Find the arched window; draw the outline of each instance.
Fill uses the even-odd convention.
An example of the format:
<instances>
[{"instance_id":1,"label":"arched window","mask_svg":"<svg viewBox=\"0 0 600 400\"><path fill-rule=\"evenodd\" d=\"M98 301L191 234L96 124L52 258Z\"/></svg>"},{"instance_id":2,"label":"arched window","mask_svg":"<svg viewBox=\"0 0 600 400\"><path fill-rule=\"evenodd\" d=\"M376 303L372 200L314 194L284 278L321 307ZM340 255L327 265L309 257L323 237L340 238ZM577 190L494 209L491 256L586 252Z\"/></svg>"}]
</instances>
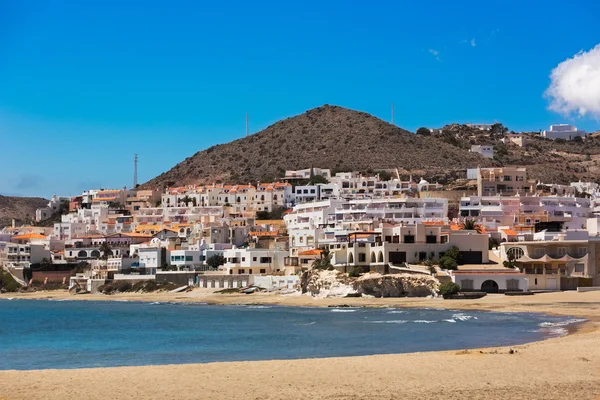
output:
<instances>
[{"instance_id":1,"label":"arched window","mask_svg":"<svg viewBox=\"0 0 600 400\"><path fill-rule=\"evenodd\" d=\"M371 255L371 262L374 263L376 262L376 256L374 252L372 252Z\"/></svg>"},{"instance_id":2,"label":"arched window","mask_svg":"<svg viewBox=\"0 0 600 400\"><path fill-rule=\"evenodd\" d=\"M510 247L506 252L507 256L511 257L515 260L517 260L522 257L523 257L524 253L523 249L519 247Z\"/></svg>"},{"instance_id":3,"label":"arched window","mask_svg":"<svg viewBox=\"0 0 600 400\"><path fill-rule=\"evenodd\" d=\"M93 250L91 253L91 257L94 258L99 258L100 256L100 252L97 250Z\"/></svg>"},{"instance_id":4,"label":"arched window","mask_svg":"<svg viewBox=\"0 0 600 400\"><path fill-rule=\"evenodd\" d=\"M77 257L80 258L86 258L87 256L87 252L82 250L78 252Z\"/></svg>"},{"instance_id":5,"label":"arched window","mask_svg":"<svg viewBox=\"0 0 600 400\"><path fill-rule=\"evenodd\" d=\"M350 253L348 258L348 262L349 264L353 264L354 262L354 260L353 253Z\"/></svg>"},{"instance_id":6,"label":"arched window","mask_svg":"<svg viewBox=\"0 0 600 400\"><path fill-rule=\"evenodd\" d=\"M378 261L379 263L383 263L384 262L383 253L380 251L378 255Z\"/></svg>"}]
</instances>

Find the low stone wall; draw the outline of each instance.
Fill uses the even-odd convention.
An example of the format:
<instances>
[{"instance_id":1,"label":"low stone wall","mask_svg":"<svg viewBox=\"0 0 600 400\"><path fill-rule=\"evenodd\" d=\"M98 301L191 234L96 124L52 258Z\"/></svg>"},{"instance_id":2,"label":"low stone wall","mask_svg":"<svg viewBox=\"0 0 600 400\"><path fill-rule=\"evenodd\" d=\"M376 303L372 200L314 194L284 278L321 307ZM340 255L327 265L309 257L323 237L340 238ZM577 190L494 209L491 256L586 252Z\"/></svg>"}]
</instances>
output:
<instances>
[{"instance_id":1,"label":"low stone wall","mask_svg":"<svg viewBox=\"0 0 600 400\"><path fill-rule=\"evenodd\" d=\"M596 291L600 291L600 287L596 286L597 287L577 287L577 292L587 292Z\"/></svg>"},{"instance_id":2,"label":"low stone wall","mask_svg":"<svg viewBox=\"0 0 600 400\"><path fill-rule=\"evenodd\" d=\"M71 275L71 271L32 271L32 278L34 282L39 282L43 283L47 278L47 283L62 283L64 279L68 284Z\"/></svg>"}]
</instances>

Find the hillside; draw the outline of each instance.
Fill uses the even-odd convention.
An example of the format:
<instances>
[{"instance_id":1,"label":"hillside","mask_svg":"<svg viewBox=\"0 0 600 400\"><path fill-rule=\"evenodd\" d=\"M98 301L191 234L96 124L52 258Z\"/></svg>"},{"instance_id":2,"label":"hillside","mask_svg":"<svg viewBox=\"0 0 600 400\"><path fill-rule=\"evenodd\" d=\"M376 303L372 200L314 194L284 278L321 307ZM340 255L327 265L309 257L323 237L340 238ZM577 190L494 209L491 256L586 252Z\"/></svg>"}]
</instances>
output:
<instances>
[{"instance_id":1,"label":"hillside","mask_svg":"<svg viewBox=\"0 0 600 400\"><path fill-rule=\"evenodd\" d=\"M23 223L32 222L35 218L35 212L37 208L42 208L47 206L49 200L36 197L24 197L4 196L0 195L0 227L2 227L10 224L13 218L17 220L17 222Z\"/></svg>"},{"instance_id":2,"label":"hillside","mask_svg":"<svg viewBox=\"0 0 600 400\"><path fill-rule=\"evenodd\" d=\"M597 181L600 174L600 135L596 134L589 135L586 139L580 142L572 141L555 141L543 138L536 133L525 133L530 142L524 149L509 141L505 144L501 142L503 134L486 132L463 125L453 124L441 128L440 132L436 132L432 136L456 147L467 150L474 144L495 145L495 161L501 165L512 165L523 166L527 168L529 177L545 183L558 183L565 184L575 181Z\"/></svg>"},{"instance_id":3,"label":"hillside","mask_svg":"<svg viewBox=\"0 0 600 400\"><path fill-rule=\"evenodd\" d=\"M398 168L403 175L413 174L417 179L422 176L429 179L438 180L442 183L446 179L464 175L467 167L491 166L494 162L431 136L420 136L390 124L369 114L336 106L325 105L308 111L300 115L280 121L253 135L224 144L218 145L196 153L166 172L146 183L142 187L161 187L194 183L271 181L283 176L286 170L314 167L330 168L335 171L366 171Z\"/></svg>"}]
</instances>

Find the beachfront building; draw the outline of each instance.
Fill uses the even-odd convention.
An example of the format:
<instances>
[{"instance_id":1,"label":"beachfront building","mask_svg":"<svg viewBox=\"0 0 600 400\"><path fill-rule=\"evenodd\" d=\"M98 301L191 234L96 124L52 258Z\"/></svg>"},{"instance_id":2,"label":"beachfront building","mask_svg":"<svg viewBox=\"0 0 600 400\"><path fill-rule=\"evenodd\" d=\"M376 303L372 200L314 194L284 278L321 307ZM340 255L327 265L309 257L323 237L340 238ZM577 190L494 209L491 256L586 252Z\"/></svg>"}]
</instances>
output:
<instances>
[{"instance_id":1,"label":"beachfront building","mask_svg":"<svg viewBox=\"0 0 600 400\"><path fill-rule=\"evenodd\" d=\"M531 194L535 187L535 181L527 180L526 168L514 167L499 167L495 168L477 168L476 173L478 196L493 196L497 195L512 196L519 194Z\"/></svg>"},{"instance_id":2,"label":"beachfront building","mask_svg":"<svg viewBox=\"0 0 600 400\"><path fill-rule=\"evenodd\" d=\"M533 228L537 224L541 223L554 222L565 228L574 229L581 229L585 227L585 222L592 214L591 202L588 198L561 196L534 196L530 195L516 196L497 196L471 196L461 198L459 205L459 216L466 219L471 218L488 227L509 226L516 226Z\"/></svg>"},{"instance_id":3,"label":"beachfront building","mask_svg":"<svg viewBox=\"0 0 600 400\"><path fill-rule=\"evenodd\" d=\"M405 263L415 264L429 260L434 262L440 259L445 252L454 247L459 248L461 262L465 264L485 264L489 262L488 249L488 236L475 231L453 230L447 225L434 223L421 223L409 225L397 225L385 224L381 227L371 231L358 231L349 233L345 236L337 235L326 235L325 239L319 241L318 247L322 249L328 249L332 255L332 265L354 267L352 266L370 267L384 273L390 273L390 266L399 266Z\"/></svg>"},{"instance_id":4,"label":"beachfront building","mask_svg":"<svg viewBox=\"0 0 600 400\"><path fill-rule=\"evenodd\" d=\"M225 266L221 267L228 274L246 274L251 275L255 274L262 275L285 274L285 259L288 255L288 251L264 249L241 248L233 248L224 251L223 255L226 260Z\"/></svg>"},{"instance_id":5,"label":"beachfront building","mask_svg":"<svg viewBox=\"0 0 600 400\"><path fill-rule=\"evenodd\" d=\"M523 273L516 269L503 268L500 266L489 268L482 268L478 267L472 268L466 268L462 267L455 271L448 271L452 281L460 286L462 291L482 291L488 293L495 293L529 291L529 280L526 274Z\"/></svg>"},{"instance_id":6,"label":"beachfront building","mask_svg":"<svg viewBox=\"0 0 600 400\"><path fill-rule=\"evenodd\" d=\"M21 268L28 267L32 264L39 263L45 258L49 260L51 259L51 253L44 245L39 244L4 242L0 242L0 269L3 267L9 268L7 267Z\"/></svg>"},{"instance_id":7,"label":"beachfront building","mask_svg":"<svg viewBox=\"0 0 600 400\"><path fill-rule=\"evenodd\" d=\"M587 133L583 130L580 130L575 126L567 124L555 124L550 126L549 130L542 130L541 136L545 138L555 140L557 139L572 140L577 137L585 137Z\"/></svg>"},{"instance_id":8,"label":"beachfront building","mask_svg":"<svg viewBox=\"0 0 600 400\"><path fill-rule=\"evenodd\" d=\"M493 158L494 156L494 146L486 145L472 145L470 151L470 152L477 153L487 158Z\"/></svg>"},{"instance_id":9,"label":"beachfront building","mask_svg":"<svg viewBox=\"0 0 600 400\"><path fill-rule=\"evenodd\" d=\"M589 239L587 231L568 231L559 233L541 232L534 235L533 240L508 243L501 243L500 248L500 257L502 261L514 261L516 267L526 275L531 290L573 290L578 287L597 286L600 282L600 277L597 270L598 261L597 259L600 255L600 241L596 239Z\"/></svg>"}]
</instances>

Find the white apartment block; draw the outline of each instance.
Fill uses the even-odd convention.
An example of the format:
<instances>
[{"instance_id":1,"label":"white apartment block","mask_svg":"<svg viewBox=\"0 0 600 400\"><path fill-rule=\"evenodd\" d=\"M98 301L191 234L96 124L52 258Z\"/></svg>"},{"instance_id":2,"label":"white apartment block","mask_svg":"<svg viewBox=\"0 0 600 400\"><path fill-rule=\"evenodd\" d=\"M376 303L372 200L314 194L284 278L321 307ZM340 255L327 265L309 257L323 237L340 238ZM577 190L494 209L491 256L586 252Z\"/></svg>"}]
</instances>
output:
<instances>
[{"instance_id":1,"label":"white apartment block","mask_svg":"<svg viewBox=\"0 0 600 400\"><path fill-rule=\"evenodd\" d=\"M330 169L314 168L306 168L308 169L296 170L286 170L285 173L284 180L306 180L311 178L311 176L321 176L329 180L331 177L331 173Z\"/></svg>"},{"instance_id":2,"label":"white apartment block","mask_svg":"<svg viewBox=\"0 0 600 400\"><path fill-rule=\"evenodd\" d=\"M554 140L559 139L572 140L576 137L585 137L587 133L583 130L580 130L575 126L567 124L555 124L551 125L549 130L543 130L540 136L550 139Z\"/></svg>"},{"instance_id":3,"label":"white apartment block","mask_svg":"<svg viewBox=\"0 0 600 400\"><path fill-rule=\"evenodd\" d=\"M69 202L71 197L59 196L53 195L46 208L40 208L36 210L36 215L35 219L39 222L50 218L54 214L59 211L61 205L63 201Z\"/></svg>"},{"instance_id":4,"label":"white apartment block","mask_svg":"<svg viewBox=\"0 0 600 400\"><path fill-rule=\"evenodd\" d=\"M47 250L45 246L40 244L20 244L9 242L0 242L0 268L5 267L14 267L18 268L29 267L29 265L41 262L43 258L51 259L51 254L49 250Z\"/></svg>"},{"instance_id":5,"label":"white apartment block","mask_svg":"<svg viewBox=\"0 0 600 400\"><path fill-rule=\"evenodd\" d=\"M585 225L586 219L592 216L591 201L586 198L558 196L533 196L473 196L460 198L459 212L460 218L472 218L489 227L508 226L518 225L531 227L540 222L564 222L564 228L575 229L582 229Z\"/></svg>"},{"instance_id":6,"label":"white apartment block","mask_svg":"<svg viewBox=\"0 0 600 400\"><path fill-rule=\"evenodd\" d=\"M234 249L225 250L223 254L226 260L226 262L223 268L227 274L268 275L285 272L285 259L288 255L288 251L273 250L267 249L260 249L242 248L244 249L232 248Z\"/></svg>"}]
</instances>

